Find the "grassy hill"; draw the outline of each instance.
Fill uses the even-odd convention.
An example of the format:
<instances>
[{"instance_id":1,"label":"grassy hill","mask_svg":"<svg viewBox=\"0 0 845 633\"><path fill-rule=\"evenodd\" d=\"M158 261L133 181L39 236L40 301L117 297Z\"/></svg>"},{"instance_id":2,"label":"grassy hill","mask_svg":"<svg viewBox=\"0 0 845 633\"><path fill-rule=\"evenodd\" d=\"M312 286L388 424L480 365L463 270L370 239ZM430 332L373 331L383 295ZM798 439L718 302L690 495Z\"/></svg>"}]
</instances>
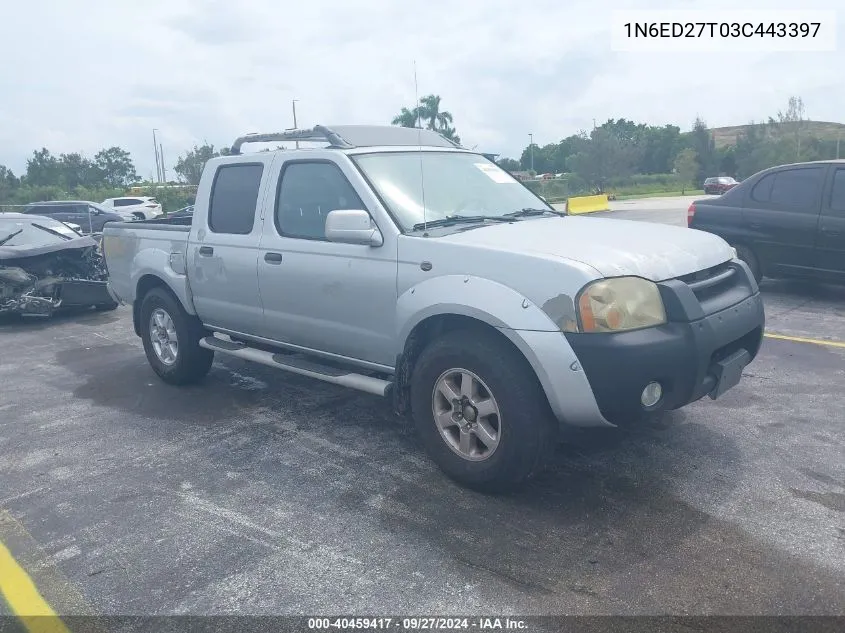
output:
<instances>
[{"instance_id":1,"label":"grassy hill","mask_svg":"<svg viewBox=\"0 0 845 633\"><path fill-rule=\"evenodd\" d=\"M823 140L835 140L839 137L845 140L845 124L841 123L814 121L804 121L806 128L805 134L812 137L816 137ZM732 126L716 128L711 128L714 135L716 148L720 148L728 146L734 145L738 136L752 125L740 125L738 126Z\"/></svg>"}]
</instances>

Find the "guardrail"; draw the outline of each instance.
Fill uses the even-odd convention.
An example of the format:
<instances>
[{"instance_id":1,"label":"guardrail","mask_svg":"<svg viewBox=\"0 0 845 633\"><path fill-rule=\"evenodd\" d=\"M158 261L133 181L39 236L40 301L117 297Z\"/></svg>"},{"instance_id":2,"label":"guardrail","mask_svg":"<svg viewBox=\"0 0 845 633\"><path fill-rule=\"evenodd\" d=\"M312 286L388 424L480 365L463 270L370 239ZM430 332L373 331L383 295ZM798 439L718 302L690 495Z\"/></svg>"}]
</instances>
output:
<instances>
[{"instance_id":1,"label":"guardrail","mask_svg":"<svg viewBox=\"0 0 845 633\"><path fill-rule=\"evenodd\" d=\"M572 197L567 199L567 213L575 215L595 212L606 211L610 210L609 202L607 193L600 195Z\"/></svg>"}]
</instances>

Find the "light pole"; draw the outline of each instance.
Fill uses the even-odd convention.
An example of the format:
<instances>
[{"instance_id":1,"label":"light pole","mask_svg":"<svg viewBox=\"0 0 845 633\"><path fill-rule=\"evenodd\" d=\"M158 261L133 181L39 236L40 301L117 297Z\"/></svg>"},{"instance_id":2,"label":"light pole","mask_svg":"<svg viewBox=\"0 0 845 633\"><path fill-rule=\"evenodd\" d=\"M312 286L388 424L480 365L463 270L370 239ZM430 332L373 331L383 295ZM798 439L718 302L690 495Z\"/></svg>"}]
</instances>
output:
<instances>
[{"instance_id":1,"label":"light pole","mask_svg":"<svg viewBox=\"0 0 845 633\"><path fill-rule=\"evenodd\" d=\"M293 124L294 130L298 129L297 128L296 109L296 103L299 99L293 99L292 102ZM298 150L299 148L299 144L297 140L295 146Z\"/></svg>"},{"instance_id":2,"label":"light pole","mask_svg":"<svg viewBox=\"0 0 845 633\"><path fill-rule=\"evenodd\" d=\"M154 128L153 131L154 148L156 167L156 181L160 183L161 175L161 166L159 158L159 145L156 138L156 133L158 130Z\"/></svg>"},{"instance_id":3,"label":"light pole","mask_svg":"<svg viewBox=\"0 0 845 633\"><path fill-rule=\"evenodd\" d=\"M529 143L530 157L530 170L534 172L534 165L533 138L533 134L529 132L530 145Z\"/></svg>"}]
</instances>

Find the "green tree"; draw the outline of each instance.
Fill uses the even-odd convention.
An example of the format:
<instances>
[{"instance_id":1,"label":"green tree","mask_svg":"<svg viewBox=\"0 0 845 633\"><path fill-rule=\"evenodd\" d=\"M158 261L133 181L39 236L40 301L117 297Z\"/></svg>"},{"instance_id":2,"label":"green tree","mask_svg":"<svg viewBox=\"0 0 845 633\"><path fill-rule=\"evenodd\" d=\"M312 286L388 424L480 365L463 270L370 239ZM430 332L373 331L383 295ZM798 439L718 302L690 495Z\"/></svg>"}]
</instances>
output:
<instances>
[{"instance_id":1,"label":"green tree","mask_svg":"<svg viewBox=\"0 0 845 633\"><path fill-rule=\"evenodd\" d=\"M104 176L100 169L90 160L86 158L79 153L71 153L67 154L61 154L58 159L59 169L59 174L60 184L68 191L81 187L94 187L102 184L104 180Z\"/></svg>"},{"instance_id":2,"label":"green tree","mask_svg":"<svg viewBox=\"0 0 845 633\"><path fill-rule=\"evenodd\" d=\"M98 152L94 157L94 164L101 174L103 184L113 188L125 187L139 181L130 153L115 145Z\"/></svg>"},{"instance_id":3,"label":"green tree","mask_svg":"<svg viewBox=\"0 0 845 633\"><path fill-rule=\"evenodd\" d=\"M33 156L27 162L25 181L28 185L37 186L47 186L59 184L61 172L59 161L56 157L52 155L48 149L44 148L40 150L33 151Z\"/></svg>"},{"instance_id":4,"label":"green tree","mask_svg":"<svg viewBox=\"0 0 845 633\"><path fill-rule=\"evenodd\" d=\"M684 195L687 187L693 184L699 168L697 157L694 150L690 148L686 148L679 152L674 161L674 168L681 190L682 195Z\"/></svg>"},{"instance_id":5,"label":"green tree","mask_svg":"<svg viewBox=\"0 0 845 633\"><path fill-rule=\"evenodd\" d=\"M3 165L0 165L0 204L7 203L5 204L11 203L12 198L17 189L20 187L20 182L13 172Z\"/></svg>"},{"instance_id":6,"label":"green tree","mask_svg":"<svg viewBox=\"0 0 845 633\"><path fill-rule=\"evenodd\" d=\"M392 125L410 128L414 128L418 127L418 108L414 108L414 110L410 110L404 106L399 115L395 116L392 121Z\"/></svg>"},{"instance_id":7,"label":"green tree","mask_svg":"<svg viewBox=\"0 0 845 633\"><path fill-rule=\"evenodd\" d=\"M180 179L191 185L198 185L205 165L209 160L215 157L229 154L230 148L226 147L219 151L215 151L214 146L206 143L201 146L194 146L192 150L187 151L184 155L180 156L174 168Z\"/></svg>"},{"instance_id":8,"label":"green tree","mask_svg":"<svg viewBox=\"0 0 845 633\"><path fill-rule=\"evenodd\" d=\"M622 139L613 131L606 128L596 128L591 133L588 141L584 143L584 148L571 159L573 170L580 177L594 190L598 192L605 192L609 179L627 176L633 173L640 157L640 150L632 140Z\"/></svg>"},{"instance_id":9,"label":"green tree","mask_svg":"<svg viewBox=\"0 0 845 633\"><path fill-rule=\"evenodd\" d=\"M430 94L421 98L416 107L410 110L403 107L401 112L391 120L393 125L412 128L416 127L424 121L426 129L432 130L455 142L460 144L460 139L453 124L453 117L451 113L440 109L441 99L439 95Z\"/></svg>"},{"instance_id":10,"label":"green tree","mask_svg":"<svg viewBox=\"0 0 845 633\"><path fill-rule=\"evenodd\" d=\"M514 159L505 157L506 158L500 158L497 162L498 166L510 172L519 171L521 170L520 162Z\"/></svg>"},{"instance_id":11,"label":"green tree","mask_svg":"<svg viewBox=\"0 0 845 633\"><path fill-rule=\"evenodd\" d=\"M705 178L715 175L717 168L717 159L715 147L715 140L711 132L703 119L697 117L694 123L690 139L690 147L695 151L699 167L696 177L697 184L702 183Z\"/></svg>"}]
</instances>

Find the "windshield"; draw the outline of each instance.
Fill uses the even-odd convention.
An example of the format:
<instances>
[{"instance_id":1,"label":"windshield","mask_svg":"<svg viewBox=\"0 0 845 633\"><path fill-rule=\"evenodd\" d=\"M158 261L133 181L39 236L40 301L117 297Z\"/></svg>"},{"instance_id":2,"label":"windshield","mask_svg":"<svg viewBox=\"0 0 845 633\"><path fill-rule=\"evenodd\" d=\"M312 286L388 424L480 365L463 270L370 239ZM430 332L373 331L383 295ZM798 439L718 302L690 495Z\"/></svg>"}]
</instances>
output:
<instances>
[{"instance_id":1,"label":"windshield","mask_svg":"<svg viewBox=\"0 0 845 633\"><path fill-rule=\"evenodd\" d=\"M553 210L549 205L526 188L508 173L483 156L465 153L420 151L354 155L353 158L404 230L411 230L416 224L434 221L457 215L475 216L480 215L498 217L528 209ZM425 219L423 211L423 202L425 206Z\"/></svg>"},{"instance_id":2,"label":"windshield","mask_svg":"<svg viewBox=\"0 0 845 633\"><path fill-rule=\"evenodd\" d=\"M62 223L44 218L40 218L36 221L13 219L4 219L0 216L0 240L3 246L39 246L65 242L69 238L80 237L74 231ZM16 234L7 241L3 241L12 234ZM45 230L36 225L49 229Z\"/></svg>"}]
</instances>

